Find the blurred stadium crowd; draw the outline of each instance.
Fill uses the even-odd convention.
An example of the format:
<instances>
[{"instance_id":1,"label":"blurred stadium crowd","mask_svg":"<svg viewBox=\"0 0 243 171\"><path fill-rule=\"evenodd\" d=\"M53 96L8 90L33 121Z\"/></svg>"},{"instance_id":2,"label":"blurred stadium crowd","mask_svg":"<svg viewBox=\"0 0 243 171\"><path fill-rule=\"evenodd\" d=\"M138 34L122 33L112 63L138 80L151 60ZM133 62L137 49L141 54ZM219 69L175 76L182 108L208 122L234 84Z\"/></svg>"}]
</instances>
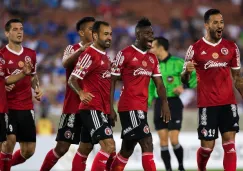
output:
<instances>
[{"instance_id":1,"label":"blurred stadium crowd","mask_svg":"<svg viewBox=\"0 0 243 171\"><path fill-rule=\"evenodd\" d=\"M12 17L24 19L24 30L25 36L23 45L37 51L38 70L42 88L44 91L44 97L41 103L35 105L37 113L44 117L50 115L56 115L60 116L65 93L65 71L62 65L62 59L63 51L68 44L73 44L79 41L75 28L76 21L85 16L94 16L98 20L105 20L111 23L113 30L113 42L112 47L108 53L111 57L115 56L117 52L133 42L135 37L134 32L135 24L139 18L146 15L152 22L155 36L164 36L170 40L171 47L169 51L173 54L183 58L189 45L202 37L204 33L203 24L203 15L206 10L213 7L220 9L224 16L225 22L225 26L224 37L235 41L239 47L242 55L243 49L243 22L242 18L243 12L243 0L56 0L0 0L0 14L1 18L0 31L0 47L5 45L7 41L4 34L4 23ZM195 97L192 98L187 107L195 107ZM119 89L116 89L116 100L119 96Z\"/></svg>"}]
</instances>

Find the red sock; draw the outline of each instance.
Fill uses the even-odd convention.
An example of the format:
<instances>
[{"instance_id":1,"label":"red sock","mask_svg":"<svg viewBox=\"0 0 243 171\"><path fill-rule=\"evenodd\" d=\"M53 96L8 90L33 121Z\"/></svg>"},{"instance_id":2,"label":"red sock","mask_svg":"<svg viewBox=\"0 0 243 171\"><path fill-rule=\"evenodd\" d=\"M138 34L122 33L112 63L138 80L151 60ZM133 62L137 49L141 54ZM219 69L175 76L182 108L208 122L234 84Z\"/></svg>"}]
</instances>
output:
<instances>
[{"instance_id":1,"label":"red sock","mask_svg":"<svg viewBox=\"0 0 243 171\"><path fill-rule=\"evenodd\" d=\"M12 160L12 154L8 154L1 152L0 168L1 171L10 171Z\"/></svg>"},{"instance_id":2,"label":"red sock","mask_svg":"<svg viewBox=\"0 0 243 171\"><path fill-rule=\"evenodd\" d=\"M72 164L72 171L85 171L86 165L87 156L81 154L77 151L73 159Z\"/></svg>"},{"instance_id":3,"label":"red sock","mask_svg":"<svg viewBox=\"0 0 243 171\"><path fill-rule=\"evenodd\" d=\"M142 154L142 163L144 170L145 171L156 171L156 168L155 163L153 157L153 153L146 152Z\"/></svg>"},{"instance_id":4,"label":"red sock","mask_svg":"<svg viewBox=\"0 0 243 171\"><path fill-rule=\"evenodd\" d=\"M17 150L14 154L12 160L12 166L14 166L25 162L27 160L21 155L21 151L19 150Z\"/></svg>"},{"instance_id":5,"label":"red sock","mask_svg":"<svg viewBox=\"0 0 243 171\"><path fill-rule=\"evenodd\" d=\"M223 144L224 154L224 158L223 162L224 168L225 171L236 171L237 156L236 154L235 145L234 141L230 141L228 142L227 142Z\"/></svg>"},{"instance_id":6,"label":"red sock","mask_svg":"<svg viewBox=\"0 0 243 171\"><path fill-rule=\"evenodd\" d=\"M106 171L110 171L111 167L111 165L116 156L116 152L112 152L114 153L111 153L108 160L106 164Z\"/></svg>"},{"instance_id":7,"label":"red sock","mask_svg":"<svg viewBox=\"0 0 243 171\"><path fill-rule=\"evenodd\" d=\"M103 171L105 170L107 161L110 155L110 154L107 153L101 150L100 150L95 157L93 161L93 162L92 166L91 171Z\"/></svg>"},{"instance_id":8,"label":"red sock","mask_svg":"<svg viewBox=\"0 0 243 171\"><path fill-rule=\"evenodd\" d=\"M111 166L111 167L110 171L123 171L128 161L129 160L123 157L118 153L115 158Z\"/></svg>"},{"instance_id":9,"label":"red sock","mask_svg":"<svg viewBox=\"0 0 243 171\"><path fill-rule=\"evenodd\" d=\"M53 149L49 151L46 156L41 167L40 171L50 171L52 167L56 164L60 157L55 153L54 149Z\"/></svg>"},{"instance_id":10,"label":"red sock","mask_svg":"<svg viewBox=\"0 0 243 171\"><path fill-rule=\"evenodd\" d=\"M200 147L197 152L197 157L198 171L206 171L206 166L208 161L210 157L210 155L212 151L212 149L208 148Z\"/></svg>"}]
</instances>

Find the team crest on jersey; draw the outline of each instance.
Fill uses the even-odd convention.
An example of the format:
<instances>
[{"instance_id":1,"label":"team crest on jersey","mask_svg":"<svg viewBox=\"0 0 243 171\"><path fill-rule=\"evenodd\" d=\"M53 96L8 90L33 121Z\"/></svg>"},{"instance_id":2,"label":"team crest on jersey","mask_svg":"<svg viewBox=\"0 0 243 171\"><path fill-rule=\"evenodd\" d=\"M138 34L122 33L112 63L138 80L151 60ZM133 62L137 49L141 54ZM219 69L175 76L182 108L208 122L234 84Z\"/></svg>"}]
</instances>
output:
<instances>
[{"instance_id":1,"label":"team crest on jersey","mask_svg":"<svg viewBox=\"0 0 243 171\"><path fill-rule=\"evenodd\" d=\"M5 64L5 60L4 59L0 57L0 63Z\"/></svg>"},{"instance_id":2,"label":"team crest on jersey","mask_svg":"<svg viewBox=\"0 0 243 171\"><path fill-rule=\"evenodd\" d=\"M145 67L147 67L147 62L146 61L142 61L142 65Z\"/></svg>"},{"instance_id":3,"label":"team crest on jersey","mask_svg":"<svg viewBox=\"0 0 243 171\"><path fill-rule=\"evenodd\" d=\"M23 61L19 61L18 64L19 67L22 68L24 67L24 62Z\"/></svg>"},{"instance_id":4,"label":"team crest on jersey","mask_svg":"<svg viewBox=\"0 0 243 171\"><path fill-rule=\"evenodd\" d=\"M111 135L112 133L111 129L107 127L105 130L105 134L107 135Z\"/></svg>"},{"instance_id":5,"label":"team crest on jersey","mask_svg":"<svg viewBox=\"0 0 243 171\"><path fill-rule=\"evenodd\" d=\"M174 77L172 76L168 76L167 79L168 82L171 83L174 81Z\"/></svg>"},{"instance_id":6,"label":"team crest on jersey","mask_svg":"<svg viewBox=\"0 0 243 171\"><path fill-rule=\"evenodd\" d=\"M143 130L145 132L143 133L149 134L150 130L148 126L146 125Z\"/></svg>"},{"instance_id":7,"label":"team crest on jersey","mask_svg":"<svg viewBox=\"0 0 243 171\"><path fill-rule=\"evenodd\" d=\"M215 52L212 54L212 56L215 60L216 59L219 57L219 54Z\"/></svg>"},{"instance_id":8,"label":"team crest on jersey","mask_svg":"<svg viewBox=\"0 0 243 171\"><path fill-rule=\"evenodd\" d=\"M223 55L227 55L228 53L228 49L227 48L223 48L222 47L221 52Z\"/></svg>"},{"instance_id":9,"label":"team crest on jersey","mask_svg":"<svg viewBox=\"0 0 243 171\"><path fill-rule=\"evenodd\" d=\"M25 62L31 62L31 58L29 56L25 56Z\"/></svg>"},{"instance_id":10,"label":"team crest on jersey","mask_svg":"<svg viewBox=\"0 0 243 171\"><path fill-rule=\"evenodd\" d=\"M154 63L154 61L152 57L150 56L149 55L149 59L151 63Z\"/></svg>"}]
</instances>

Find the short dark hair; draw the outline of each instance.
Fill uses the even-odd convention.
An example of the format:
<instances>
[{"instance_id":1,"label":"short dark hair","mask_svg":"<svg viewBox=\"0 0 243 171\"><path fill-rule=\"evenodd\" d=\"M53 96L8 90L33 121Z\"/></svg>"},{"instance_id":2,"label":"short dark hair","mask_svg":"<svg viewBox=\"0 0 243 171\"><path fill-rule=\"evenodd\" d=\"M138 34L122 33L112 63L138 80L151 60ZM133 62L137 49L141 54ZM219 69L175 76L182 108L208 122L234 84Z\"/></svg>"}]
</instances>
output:
<instances>
[{"instance_id":1,"label":"short dark hair","mask_svg":"<svg viewBox=\"0 0 243 171\"><path fill-rule=\"evenodd\" d=\"M92 31L92 33L98 33L101 25L109 26L109 23L104 21L96 21L93 26Z\"/></svg>"},{"instance_id":2,"label":"short dark hair","mask_svg":"<svg viewBox=\"0 0 243 171\"><path fill-rule=\"evenodd\" d=\"M136 26L136 29L144 27L148 27L152 25L148 18L143 17L143 18L139 20Z\"/></svg>"},{"instance_id":3,"label":"short dark hair","mask_svg":"<svg viewBox=\"0 0 243 171\"><path fill-rule=\"evenodd\" d=\"M208 22L211 15L220 14L221 14L220 10L216 9L209 9L209 10L205 12L204 17L204 23L207 23Z\"/></svg>"},{"instance_id":4,"label":"short dark hair","mask_svg":"<svg viewBox=\"0 0 243 171\"><path fill-rule=\"evenodd\" d=\"M76 23L76 28L77 32L80 30L83 25L84 24L88 22L95 22L95 18L93 17L85 17L83 18Z\"/></svg>"},{"instance_id":5,"label":"short dark hair","mask_svg":"<svg viewBox=\"0 0 243 171\"><path fill-rule=\"evenodd\" d=\"M168 51L169 47L169 43L168 39L167 39L163 37L157 37L153 40L157 40L158 47L159 46L163 46L166 51Z\"/></svg>"},{"instance_id":6,"label":"short dark hair","mask_svg":"<svg viewBox=\"0 0 243 171\"><path fill-rule=\"evenodd\" d=\"M5 31L10 31L11 27L11 24L14 23L19 23L23 24L22 20L20 19L14 18L16 19L10 19L5 25Z\"/></svg>"}]
</instances>

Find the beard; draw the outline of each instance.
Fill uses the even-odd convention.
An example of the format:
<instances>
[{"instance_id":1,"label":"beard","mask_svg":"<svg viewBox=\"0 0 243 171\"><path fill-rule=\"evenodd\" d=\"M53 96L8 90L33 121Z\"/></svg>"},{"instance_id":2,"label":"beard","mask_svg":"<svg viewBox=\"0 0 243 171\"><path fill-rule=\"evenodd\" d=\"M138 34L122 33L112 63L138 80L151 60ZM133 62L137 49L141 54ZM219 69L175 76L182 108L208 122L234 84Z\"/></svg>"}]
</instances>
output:
<instances>
[{"instance_id":1,"label":"beard","mask_svg":"<svg viewBox=\"0 0 243 171\"><path fill-rule=\"evenodd\" d=\"M222 36L217 37L217 31L212 29L209 30L210 36L210 37L216 42L222 38Z\"/></svg>"}]
</instances>

